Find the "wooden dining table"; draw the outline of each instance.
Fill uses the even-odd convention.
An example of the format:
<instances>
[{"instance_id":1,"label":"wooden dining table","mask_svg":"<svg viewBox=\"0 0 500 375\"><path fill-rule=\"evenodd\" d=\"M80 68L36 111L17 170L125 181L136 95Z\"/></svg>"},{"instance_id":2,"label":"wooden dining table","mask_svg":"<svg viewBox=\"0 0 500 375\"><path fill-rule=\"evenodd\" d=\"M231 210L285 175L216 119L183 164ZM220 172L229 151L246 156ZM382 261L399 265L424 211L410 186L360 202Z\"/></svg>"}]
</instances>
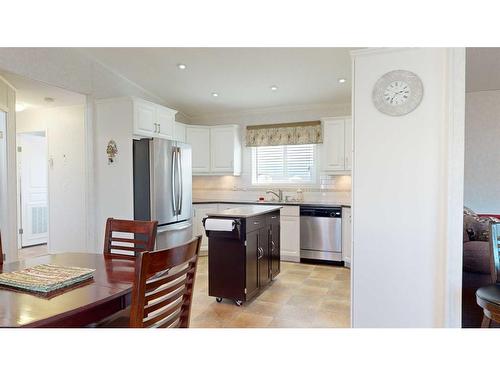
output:
<instances>
[{"instance_id":1,"label":"wooden dining table","mask_svg":"<svg viewBox=\"0 0 500 375\"><path fill-rule=\"evenodd\" d=\"M133 258L128 259L111 257L106 257L102 254L78 253L62 253L37 257L26 260L0 265L0 273L19 270L41 264L51 264L96 269L93 278L78 284L44 295L9 288L0 286L0 327L59 327L63 328L84 327L101 320L127 307L130 303L132 286L135 272L135 262Z\"/></svg>"}]
</instances>

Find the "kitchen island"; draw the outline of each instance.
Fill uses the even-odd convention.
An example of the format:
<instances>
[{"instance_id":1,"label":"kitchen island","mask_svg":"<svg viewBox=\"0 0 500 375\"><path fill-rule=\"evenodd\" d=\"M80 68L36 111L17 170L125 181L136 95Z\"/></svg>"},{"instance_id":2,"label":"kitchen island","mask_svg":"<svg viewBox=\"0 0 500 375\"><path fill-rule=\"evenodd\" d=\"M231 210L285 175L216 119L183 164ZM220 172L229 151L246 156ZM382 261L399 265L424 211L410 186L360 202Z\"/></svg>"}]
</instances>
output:
<instances>
[{"instance_id":1,"label":"kitchen island","mask_svg":"<svg viewBox=\"0 0 500 375\"><path fill-rule=\"evenodd\" d=\"M209 295L215 297L219 303L224 298L233 299L238 306L251 299L261 292L280 273L280 212L281 206L249 205L220 211L208 212L204 222L205 230L209 239L208 248Z\"/></svg>"}]
</instances>

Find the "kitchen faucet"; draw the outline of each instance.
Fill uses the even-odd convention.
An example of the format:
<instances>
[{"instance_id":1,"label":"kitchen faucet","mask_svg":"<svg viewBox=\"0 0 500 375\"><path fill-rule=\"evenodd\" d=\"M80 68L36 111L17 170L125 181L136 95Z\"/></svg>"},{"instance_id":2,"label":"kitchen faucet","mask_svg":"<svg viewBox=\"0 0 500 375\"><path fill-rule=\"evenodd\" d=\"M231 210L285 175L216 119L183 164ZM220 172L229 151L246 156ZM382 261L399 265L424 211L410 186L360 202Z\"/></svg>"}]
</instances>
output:
<instances>
[{"instance_id":1,"label":"kitchen faucet","mask_svg":"<svg viewBox=\"0 0 500 375\"><path fill-rule=\"evenodd\" d=\"M267 190L266 193L266 194L270 193L275 195L278 199L279 201L283 201L283 191L280 189L278 189L278 193L274 192L276 191L271 190Z\"/></svg>"}]
</instances>

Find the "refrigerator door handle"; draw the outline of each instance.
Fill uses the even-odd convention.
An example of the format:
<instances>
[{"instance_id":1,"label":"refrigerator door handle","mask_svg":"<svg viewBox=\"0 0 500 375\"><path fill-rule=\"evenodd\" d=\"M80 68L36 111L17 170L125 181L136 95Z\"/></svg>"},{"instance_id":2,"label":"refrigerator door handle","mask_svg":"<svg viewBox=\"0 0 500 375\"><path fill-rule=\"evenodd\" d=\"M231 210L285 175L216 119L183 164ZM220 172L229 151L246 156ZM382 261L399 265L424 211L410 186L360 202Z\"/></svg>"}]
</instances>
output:
<instances>
[{"instance_id":1,"label":"refrigerator door handle","mask_svg":"<svg viewBox=\"0 0 500 375\"><path fill-rule=\"evenodd\" d=\"M178 180L179 191L178 198L178 215L180 215L182 211L183 193L183 180L182 175L183 177L182 169L182 165L181 148L177 146L177 158Z\"/></svg>"},{"instance_id":2,"label":"refrigerator door handle","mask_svg":"<svg viewBox=\"0 0 500 375\"><path fill-rule=\"evenodd\" d=\"M176 158L176 148L174 147L172 152L171 171L171 185L173 213L175 215L177 215L177 198L175 182Z\"/></svg>"}]
</instances>

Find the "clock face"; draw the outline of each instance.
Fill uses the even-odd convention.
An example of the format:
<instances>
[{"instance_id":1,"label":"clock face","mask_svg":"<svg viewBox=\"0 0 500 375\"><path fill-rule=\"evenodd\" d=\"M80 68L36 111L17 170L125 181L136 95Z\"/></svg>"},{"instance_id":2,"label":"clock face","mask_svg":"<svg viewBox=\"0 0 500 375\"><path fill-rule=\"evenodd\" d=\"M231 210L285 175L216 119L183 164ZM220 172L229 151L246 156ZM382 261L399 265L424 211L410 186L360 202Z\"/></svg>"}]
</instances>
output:
<instances>
[{"instance_id":1,"label":"clock face","mask_svg":"<svg viewBox=\"0 0 500 375\"><path fill-rule=\"evenodd\" d=\"M404 104L408 99L411 94L411 90L410 86L406 82L399 80L390 83L386 88L384 92L384 100L390 105L396 106Z\"/></svg>"},{"instance_id":2,"label":"clock face","mask_svg":"<svg viewBox=\"0 0 500 375\"><path fill-rule=\"evenodd\" d=\"M372 94L372 99L375 106L382 113L393 116L399 116L404 115L414 110L421 102L423 94L423 87L422 82L418 76L410 71L400 70L396 70L387 73L380 78L375 85Z\"/></svg>"}]
</instances>

